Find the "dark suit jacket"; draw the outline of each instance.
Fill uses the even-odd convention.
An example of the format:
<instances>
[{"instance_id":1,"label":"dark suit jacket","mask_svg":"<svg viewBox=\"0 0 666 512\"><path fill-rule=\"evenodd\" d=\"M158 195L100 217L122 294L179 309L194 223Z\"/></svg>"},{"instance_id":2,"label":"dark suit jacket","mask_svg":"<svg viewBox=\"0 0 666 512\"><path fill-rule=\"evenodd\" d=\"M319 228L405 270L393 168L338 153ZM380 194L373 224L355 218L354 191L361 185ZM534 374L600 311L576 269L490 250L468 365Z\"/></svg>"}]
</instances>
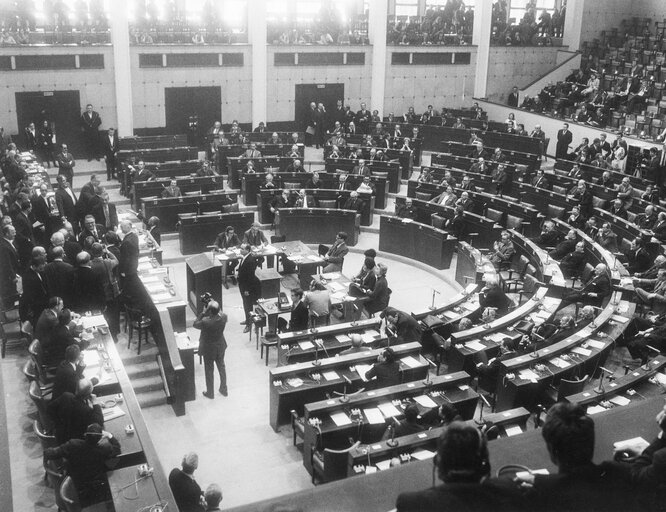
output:
<instances>
[{"instance_id":1,"label":"dark suit jacket","mask_svg":"<svg viewBox=\"0 0 666 512\"><path fill-rule=\"evenodd\" d=\"M108 220L104 214L104 206L100 204L95 207L92 211L92 214L95 218L96 223L97 223L105 227L105 228L110 225L111 229L115 229L118 224L118 219L116 207L114 204L110 203L108 204L109 216Z\"/></svg>"},{"instance_id":2,"label":"dark suit jacket","mask_svg":"<svg viewBox=\"0 0 666 512\"><path fill-rule=\"evenodd\" d=\"M74 292L73 282L74 278L74 267L69 263L62 261L53 261L47 264L43 272L46 283L49 296L58 296L62 298L66 306L69 307L73 298Z\"/></svg>"},{"instance_id":3,"label":"dark suit jacket","mask_svg":"<svg viewBox=\"0 0 666 512\"><path fill-rule=\"evenodd\" d=\"M498 316L508 311L509 304L509 300L505 293L499 287L495 287L488 290L484 293L479 293L479 303L482 309L483 308L489 307L498 309Z\"/></svg>"},{"instance_id":4,"label":"dark suit jacket","mask_svg":"<svg viewBox=\"0 0 666 512\"><path fill-rule=\"evenodd\" d=\"M16 289L14 280L20 271L19 255L17 249L10 244L6 239L0 236L0 296L10 296L16 293Z\"/></svg>"},{"instance_id":5,"label":"dark suit jacket","mask_svg":"<svg viewBox=\"0 0 666 512\"><path fill-rule=\"evenodd\" d=\"M304 301L299 301L298 305L291 312L289 324L289 331L299 331L307 329L309 322L309 314L308 309L303 302Z\"/></svg>"},{"instance_id":6,"label":"dark suit jacket","mask_svg":"<svg viewBox=\"0 0 666 512\"><path fill-rule=\"evenodd\" d=\"M174 468L169 475L169 485L173 493L177 508L181 512L203 512L204 510L200 503L202 491L198 483L188 475L178 468Z\"/></svg>"},{"instance_id":7,"label":"dark suit jacket","mask_svg":"<svg viewBox=\"0 0 666 512\"><path fill-rule=\"evenodd\" d=\"M14 226L16 230L17 236L20 235L34 244L34 235L31 220L26 216L24 212L20 212L14 219Z\"/></svg>"},{"instance_id":8,"label":"dark suit jacket","mask_svg":"<svg viewBox=\"0 0 666 512\"><path fill-rule=\"evenodd\" d=\"M652 263L652 258L646 249L641 248L640 250L636 251L631 251L627 254L628 262L628 269L629 273L633 274L637 272L641 272L645 271L651 267Z\"/></svg>"},{"instance_id":9,"label":"dark suit jacket","mask_svg":"<svg viewBox=\"0 0 666 512\"><path fill-rule=\"evenodd\" d=\"M57 206L61 217L66 217L68 221L74 223L77 218L76 212L75 203L67 192L67 191L61 188L58 188L55 193L56 201ZM76 197L75 193L74 195L75 199Z\"/></svg>"},{"instance_id":10,"label":"dark suit jacket","mask_svg":"<svg viewBox=\"0 0 666 512\"><path fill-rule=\"evenodd\" d=\"M109 139L108 134L103 135L101 139L102 141L102 148L104 156L108 159L113 159L118 151L118 137L116 132L114 132L113 143L111 143Z\"/></svg>"},{"instance_id":11,"label":"dark suit jacket","mask_svg":"<svg viewBox=\"0 0 666 512\"><path fill-rule=\"evenodd\" d=\"M554 230L550 231L544 232L534 239L534 242L541 247L556 247L560 234Z\"/></svg>"},{"instance_id":12,"label":"dark suit jacket","mask_svg":"<svg viewBox=\"0 0 666 512\"><path fill-rule=\"evenodd\" d=\"M369 300L365 304L365 308L369 313L373 313L383 311L388 305L390 297L390 291L385 276L380 276L377 280L374 288L368 296Z\"/></svg>"},{"instance_id":13,"label":"dark suit jacket","mask_svg":"<svg viewBox=\"0 0 666 512\"><path fill-rule=\"evenodd\" d=\"M266 237L263 232L259 230L254 234L250 228L244 234L243 238L243 242L250 244L252 246L256 247L264 243L268 243Z\"/></svg>"},{"instance_id":14,"label":"dark suit jacket","mask_svg":"<svg viewBox=\"0 0 666 512\"><path fill-rule=\"evenodd\" d=\"M132 276L137 275L139 252L139 243L138 236L135 232L130 232L124 238L120 246L120 255L118 268L118 272L121 277Z\"/></svg>"},{"instance_id":15,"label":"dark suit jacket","mask_svg":"<svg viewBox=\"0 0 666 512\"><path fill-rule=\"evenodd\" d=\"M393 363L383 362L381 363L377 362L366 372L365 377L369 380L376 376L376 387L379 388L395 385L400 383L400 371L399 369L400 365L398 361L394 361Z\"/></svg>"},{"instance_id":16,"label":"dark suit jacket","mask_svg":"<svg viewBox=\"0 0 666 512\"><path fill-rule=\"evenodd\" d=\"M519 510L520 494L514 485L487 480L481 483L452 482L443 484L420 491L399 493L396 503L397 512L439 512L443 511L474 512Z\"/></svg>"},{"instance_id":17,"label":"dark suit jacket","mask_svg":"<svg viewBox=\"0 0 666 512\"><path fill-rule=\"evenodd\" d=\"M96 242L100 242L103 238L103 236L106 232L106 227L100 224L96 224L97 237L88 228L84 228L79 235L78 241L82 247L86 238L90 236L94 237Z\"/></svg>"},{"instance_id":18,"label":"dark suit jacket","mask_svg":"<svg viewBox=\"0 0 666 512\"><path fill-rule=\"evenodd\" d=\"M224 330L227 322L227 316L224 312L212 317L206 316L202 318L198 318L193 324L194 328L201 330L198 353L205 358L215 358L220 350L226 350L227 344L224 334Z\"/></svg>"},{"instance_id":19,"label":"dark suit jacket","mask_svg":"<svg viewBox=\"0 0 666 512\"><path fill-rule=\"evenodd\" d=\"M561 158L566 157L568 152L568 148L572 141L572 133L569 129L565 134L562 130L558 130L557 135L556 158Z\"/></svg>"},{"instance_id":20,"label":"dark suit jacket","mask_svg":"<svg viewBox=\"0 0 666 512\"><path fill-rule=\"evenodd\" d=\"M587 259L584 252L578 252L574 250L561 259L560 266L565 279L581 273L585 267Z\"/></svg>"},{"instance_id":21,"label":"dark suit jacket","mask_svg":"<svg viewBox=\"0 0 666 512\"><path fill-rule=\"evenodd\" d=\"M57 368L52 393L52 400L56 399L64 393L67 392L75 394L78 382L83 377L83 367L77 365L76 370L68 361L62 360Z\"/></svg>"},{"instance_id":22,"label":"dark suit jacket","mask_svg":"<svg viewBox=\"0 0 666 512\"><path fill-rule=\"evenodd\" d=\"M30 321L34 326L42 311L47 307L48 301L48 294L45 279L31 268L28 268L23 274L23 293L20 300L19 307L20 316L22 321Z\"/></svg>"},{"instance_id":23,"label":"dark suit jacket","mask_svg":"<svg viewBox=\"0 0 666 512\"><path fill-rule=\"evenodd\" d=\"M77 267L74 272L74 289L75 293L73 302L73 306L77 311L92 310L103 310L105 306L105 293L103 276L97 275L90 267Z\"/></svg>"},{"instance_id":24,"label":"dark suit jacket","mask_svg":"<svg viewBox=\"0 0 666 512\"><path fill-rule=\"evenodd\" d=\"M238 284L241 294L243 294L247 291L251 297L258 298L261 293L261 283L255 273L257 266L257 262L256 257L252 254L248 254L241 262L238 268Z\"/></svg>"},{"instance_id":25,"label":"dark suit jacket","mask_svg":"<svg viewBox=\"0 0 666 512\"><path fill-rule=\"evenodd\" d=\"M104 418L101 406L96 403L92 408L71 393L65 392L56 399L52 400L47 407L47 411L53 420L55 425L55 430L56 442L59 444L65 443L71 439L82 438L88 426L92 423L97 423L102 426L104 425Z\"/></svg>"},{"instance_id":26,"label":"dark suit jacket","mask_svg":"<svg viewBox=\"0 0 666 512\"><path fill-rule=\"evenodd\" d=\"M98 128L101 124L101 119L97 111L93 111L90 117L87 112L82 113L80 118L80 122L82 127L85 132L90 133L97 133Z\"/></svg>"},{"instance_id":27,"label":"dark suit jacket","mask_svg":"<svg viewBox=\"0 0 666 512\"><path fill-rule=\"evenodd\" d=\"M237 247L241 245L241 242L238 236L234 232L234 234L228 241L225 231L217 235L216 239L214 244L218 247L222 249L227 249L233 247Z\"/></svg>"},{"instance_id":28,"label":"dark suit jacket","mask_svg":"<svg viewBox=\"0 0 666 512\"><path fill-rule=\"evenodd\" d=\"M35 219L43 224L48 228L48 224L50 217L50 209L46 202L46 199L41 196L37 196L31 199L32 207L32 213Z\"/></svg>"}]
</instances>

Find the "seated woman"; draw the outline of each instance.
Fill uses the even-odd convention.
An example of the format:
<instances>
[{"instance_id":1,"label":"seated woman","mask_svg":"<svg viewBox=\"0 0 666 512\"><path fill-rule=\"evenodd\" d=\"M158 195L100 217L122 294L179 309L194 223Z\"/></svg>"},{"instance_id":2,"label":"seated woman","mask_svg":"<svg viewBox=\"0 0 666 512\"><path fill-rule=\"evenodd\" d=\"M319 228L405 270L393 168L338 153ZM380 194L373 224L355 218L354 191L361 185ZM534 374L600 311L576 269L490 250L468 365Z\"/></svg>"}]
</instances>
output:
<instances>
[{"instance_id":1,"label":"seated woman","mask_svg":"<svg viewBox=\"0 0 666 512\"><path fill-rule=\"evenodd\" d=\"M374 288L367 294L368 300L365 304L365 308L368 314L372 315L377 312L382 311L388 306L391 291L388 285L386 277L387 271L387 267L383 264L380 263L375 266L375 270L376 282Z\"/></svg>"}]
</instances>

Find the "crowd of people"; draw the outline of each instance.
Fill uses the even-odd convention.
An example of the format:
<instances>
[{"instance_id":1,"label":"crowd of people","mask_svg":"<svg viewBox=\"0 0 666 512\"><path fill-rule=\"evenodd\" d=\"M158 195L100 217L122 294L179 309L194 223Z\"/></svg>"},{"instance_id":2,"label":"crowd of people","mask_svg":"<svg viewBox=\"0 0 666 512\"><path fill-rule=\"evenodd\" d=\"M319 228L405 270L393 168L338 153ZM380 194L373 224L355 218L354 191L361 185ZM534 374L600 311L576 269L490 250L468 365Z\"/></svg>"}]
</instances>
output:
<instances>
[{"instance_id":1,"label":"crowd of people","mask_svg":"<svg viewBox=\"0 0 666 512\"><path fill-rule=\"evenodd\" d=\"M387 35L387 45L442 45L471 44L473 30L474 10L470 7L466 7L462 0L448 0L446 5L438 8L428 7L423 17L411 17L404 19L397 17L388 20Z\"/></svg>"},{"instance_id":2,"label":"crowd of people","mask_svg":"<svg viewBox=\"0 0 666 512\"><path fill-rule=\"evenodd\" d=\"M555 8L552 13L543 8L539 14L536 0L531 0L526 3L524 15L517 23L510 18L509 11L509 3L505 0L499 0L493 3L491 37L491 43L495 45L518 46L552 46L554 38L562 38L566 11L566 1L559 8Z\"/></svg>"}]
</instances>

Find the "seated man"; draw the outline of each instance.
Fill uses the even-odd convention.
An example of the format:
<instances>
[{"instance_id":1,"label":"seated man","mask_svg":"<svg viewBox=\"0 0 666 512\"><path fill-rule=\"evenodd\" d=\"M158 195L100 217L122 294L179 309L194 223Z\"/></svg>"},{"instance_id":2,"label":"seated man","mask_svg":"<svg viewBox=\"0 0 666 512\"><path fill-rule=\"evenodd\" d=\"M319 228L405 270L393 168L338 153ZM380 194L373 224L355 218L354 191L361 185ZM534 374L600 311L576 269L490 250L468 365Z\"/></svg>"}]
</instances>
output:
<instances>
[{"instance_id":1,"label":"seated man","mask_svg":"<svg viewBox=\"0 0 666 512\"><path fill-rule=\"evenodd\" d=\"M81 438L72 439L54 448L47 448L44 452L45 460L62 459L66 461L67 474L71 477L78 493L80 505L85 507L111 499L106 473L108 472L107 462L120 454L120 444L109 432L105 432L99 423L88 424Z\"/></svg>"},{"instance_id":2,"label":"seated man","mask_svg":"<svg viewBox=\"0 0 666 512\"><path fill-rule=\"evenodd\" d=\"M418 405L411 403L404 408L404 419L397 421L390 422L381 440L387 440L393 437L399 437L417 433L423 431L424 427L419 422L419 410Z\"/></svg>"},{"instance_id":3,"label":"seated man","mask_svg":"<svg viewBox=\"0 0 666 512\"><path fill-rule=\"evenodd\" d=\"M104 418L101 406L97 403L92 395L93 386L91 381L87 379L80 379L77 383L76 394L65 392L47 405L47 412L54 421L56 442L62 444L74 438L81 438L90 423L104 424Z\"/></svg>"},{"instance_id":4,"label":"seated man","mask_svg":"<svg viewBox=\"0 0 666 512\"><path fill-rule=\"evenodd\" d=\"M626 344L628 350L632 358L641 360L641 364L645 364L650 356L656 356L656 353L650 351L651 347L663 353L666 351L666 325L656 325L637 332L636 335L630 337Z\"/></svg>"},{"instance_id":5,"label":"seated man","mask_svg":"<svg viewBox=\"0 0 666 512\"><path fill-rule=\"evenodd\" d=\"M612 253L617 253L618 251L617 236L612 230L611 224L609 222L605 222L599 231L594 239L602 247Z\"/></svg>"},{"instance_id":6,"label":"seated man","mask_svg":"<svg viewBox=\"0 0 666 512\"><path fill-rule=\"evenodd\" d=\"M65 359L57 366L52 393L52 400L54 400L64 393L68 392L75 395L79 379L83 378L83 373L85 366L81 357L81 352L78 345L74 344L67 347L65 351Z\"/></svg>"},{"instance_id":7,"label":"seated man","mask_svg":"<svg viewBox=\"0 0 666 512\"><path fill-rule=\"evenodd\" d=\"M610 214L625 220L627 220L628 214L627 216L627 211L624 207L624 202L620 199L615 199L611 204L609 210Z\"/></svg>"},{"instance_id":8,"label":"seated man","mask_svg":"<svg viewBox=\"0 0 666 512\"><path fill-rule=\"evenodd\" d=\"M511 234L505 230L501 232L501 239L493 243L493 250L489 257L490 261L498 268L501 264L508 264L515 253L515 248L511 239Z\"/></svg>"},{"instance_id":9,"label":"seated man","mask_svg":"<svg viewBox=\"0 0 666 512\"><path fill-rule=\"evenodd\" d=\"M292 304L289 323L283 318L279 316L277 323L279 331L283 332L288 331L301 331L307 329L309 325L309 314L307 306L303 301L304 291L300 288L294 288L290 291Z\"/></svg>"},{"instance_id":10,"label":"seated man","mask_svg":"<svg viewBox=\"0 0 666 512\"><path fill-rule=\"evenodd\" d=\"M490 393L495 393L497 389L498 378L500 374L501 366L500 362L517 356L516 348L516 342L512 339L508 338L504 339L500 347L500 351L498 356L490 359L486 362L481 362L477 363L476 367L478 374L478 383L481 388Z\"/></svg>"},{"instance_id":11,"label":"seated man","mask_svg":"<svg viewBox=\"0 0 666 512\"><path fill-rule=\"evenodd\" d=\"M479 303L482 309L493 308L497 310L497 314L500 315L507 313L508 309L511 304L511 301L500 287L499 279L494 276L486 279L486 284L479 294Z\"/></svg>"},{"instance_id":12,"label":"seated man","mask_svg":"<svg viewBox=\"0 0 666 512\"><path fill-rule=\"evenodd\" d=\"M199 459L197 453L191 452L183 457L181 465L182 469L174 468L170 473L168 479L178 510L192 512L203 512L203 492L193 476L194 471L198 468Z\"/></svg>"},{"instance_id":13,"label":"seated man","mask_svg":"<svg viewBox=\"0 0 666 512\"><path fill-rule=\"evenodd\" d=\"M557 243L561 236L559 232L555 230L555 226L554 222L550 221L544 221L541 232L539 236L532 240L541 248L546 248L555 247Z\"/></svg>"},{"instance_id":14,"label":"seated man","mask_svg":"<svg viewBox=\"0 0 666 512\"><path fill-rule=\"evenodd\" d=\"M362 269L352 280L353 286L357 287L363 294L368 293L374 288L376 281L376 277L374 272L375 262L373 258L367 257L366 256Z\"/></svg>"},{"instance_id":15,"label":"seated man","mask_svg":"<svg viewBox=\"0 0 666 512\"><path fill-rule=\"evenodd\" d=\"M243 243L247 243L252 247L262 247L268 245L268 241L265 236L263 232L260 228L260 224L257 222L253 222L250 229L244 232Z\"/></svg>"},{"instance_id":16,"label":"seated man","mask_svg":"<svg viewBox=\"0 0 666 512\"><path fill-rule=\"evenodd\" d=\"M377 361L364 375L365 380L369 381L374 378L375 388L381 388L399 384L401 380L400 369L400 363L396 359L395 352L390 348L386 348L377 356Z\"/></svg>"},{"instance_id":17,"label":"seated man","mask_svg":"<svg viewBox=\"0 0 666 512\"><path fill-rule=\"evenodd\" d=\"M585 220L581 214L580 206L576 205L572 209L569 216L567 217L566 221L571 227L579 229L583 228L585 224Z\"/></svg>"},{"instance_id":18,"label":"seated man","mask_svg":"<svg viewBox=\"0 0 666 512\"><path fill-rule=\"evenodd\" d=\"M227 226L224 232L218 234L214 243L215 247L219 250L223 252L229 249L233 249L237 248L242 244L239 238L235 233L235 228L232 226ZM238 263L238 260L232 259L227 262L227 275L233 274L234 270Z\"/></svg>"},{"instance_id":19,"label":"seated man","mask_svg":"<svg viewBox=\"0 0 666 512\"><path fill-rule=\"evenodd\" d=\"M582 289L575 291L565 292L561 305L561 307L574 302L582 302L594 305L600 307L604 298L610 296L612 292L612 288L611 281L607 266L603 262L596 265L593 275L592 273Z\"/></svg>"},{"instance_id":20,"label":"seated man","mask_svg":"<svg viewBox=\"0 0 666 512\"><path fill-rule=\"evenodd\" d=\"M564 277L568 279L572 277L581 275L587 262L587 257L585 253L585 247L584 242L581 241L575 244L575 249L564 257L560 262L560 268Z\"/></svg>"},{"instance_id":21,"label":"seated man","mask_svg":"<svg viewBox=\"0 0 666 512\"><path fill-rule=\"evenodd\" d=\"M648 205L645 209L643 213L636 216L635 221L636 226L640 229L645 230L651 230L657 222L657 213L654 206Z\"/></svg>"},{"instance_id":22,"label":"seated man","mask_svg":"<svg viewBox=\"0 0 666 512\"><path fill-rule=\"evenodd\" d=\"M653 280L639 280L635 283L638 285L635 289L636 298L639 303L647 305L657 314L661 314L666 312L666 270L663 269L658 271L657 278ZM651 285L653 290L650 292L646 291L645 288Z\"/></svg>"},{"instance_id":23,"label":"seated man","mask_svg":"<svg viewBox=\"0 0 666 512\"><path fill-rule=\"evenodd\" d=\"M418 214L417 209L413 205L413 201L411 197L407 197L402 205L398 206L396 212L396 216L401 218L415 220Z\"/></svg>"},{"instance_id":24,"label":"seated man","mask_svg":"<svg viewBox=\"0 0 666 512\"><path fill-rule=\"evenodd\" d=\"M342 269L344 258L349 251L349 250L346 244L346 240L348 236L347 233L341 231L336 235L336 239L333 245L324 252L325 246L320 246L319 251L320 255L323 255L326 265L323 269L323 273L334 272L340 272Z\"/></svg>"},{"instance_id":25,"label":"seated man","mask_svg":"<svg viewBox=\"0 0 666 512\"><path fill-rule=\"evenodd\" d=\"M390 298L391 291L388 285L386 277L387 272L387 268L384 264L378 263L374 268L376 279L375 287L367 294L369 300L364 304L366 312L370 315L384 310L388 306Z\"/></svg>"},{"instance_id":26,"label":"seated man","mask_svg":"<svg viewBox=\"0 0 666 512\"><path fill-rule=\"evenodd\" d=\"M310 289L305 295L303 302L308 309L310 320L313 325L319 325L329 318L331 306L330 292L322 285L313 279L310 284Z\"/></svg>"},{"instance_id":27,"label":"seated man","mask_svg":"<svg viewBox=\"0 0 666 512\"><path fill-rule=\"evenodd\" d=\"M363 346L363 339L361 335L356 333L350 335L351 346L340 353L340 355L344 355L356 353L361 352L366 352L371 350L371 348Z\"/></svg>"},{"instance_id":28,"label":"seated man","mask_svg":"<svg viewBox=\"0 0 666 512\"><path fill-rule=\"evenodd\" d=\"M472 511L491 510L495 511L508 510L515 510L519 501L519 494L513 485L503 485L499 480L487 480L490 473L490 465L486 437L474 427L461 421L454 421L440 435L437 452L434 462L439 477L443 484L420 491L400 493L396 502L397 512Z\"/></svg>"},{"instance_id":29,"label":"seated man","mask_svg":"<svg viewBox=\"0 0 666 512\"><path fill-rule=\"evenodd\" d=\"M656 279L659 270L666 269L666 256L662 255L658 255L654 261L653 265L649 269L644 272L638 272L634 274L634 278L643 279Z\"/></svg>"},{"instance_id":30,"label":"seated man","mask_svg":"<svg viewBox=\"0 0 666 512\"><path fill-rule=\"evenodd\" d=\"M518 478L531 488L527 496L528 510L569 511L583 510L590 511L621 511L636 510L634 501L636 497L635 489L631 487L631 482L608 470L605 464L598 466L592 462L594 451L594 422L581 406L561 401L549 409L542 432L551 460L558 468L558 473L545 475L527 474Z\"/></svg>"},{"instance_id":31,"label":"seated man","mask_svg":"<svg viewBox=\"0 0 666 512\"><path fill-rule=\"evenodd\" d=\"M172 198L181 197L182 195L180 188L177 185L177 181L175 178L171 178L169 186L165 187L164 188L161 194L161 198Z\"/></svg>"},{"instance_id":32,"label":"seated man","mask_svg":"<svg viewBox=\"0 0 666 512\"><path fill-rule=\"evenodd\" d=\"M630 250L626 253L627 261L626 267L630 274L634 274L638 272L643 272L650 268L652 264L652 258L645 246L644 240L640 237L636 237L631 244Z\"/></svg>"},{"instance_id":33,"label":"seated man","mask_svg":"<svg viewBox=\"0 0 666 512\"><path fill-rule=\"evenodd\" d=\"M666 242L666 212L661 211L657 217L657 221L652 229L654 235L661 243Z\"/></svg>"}]
</instances>

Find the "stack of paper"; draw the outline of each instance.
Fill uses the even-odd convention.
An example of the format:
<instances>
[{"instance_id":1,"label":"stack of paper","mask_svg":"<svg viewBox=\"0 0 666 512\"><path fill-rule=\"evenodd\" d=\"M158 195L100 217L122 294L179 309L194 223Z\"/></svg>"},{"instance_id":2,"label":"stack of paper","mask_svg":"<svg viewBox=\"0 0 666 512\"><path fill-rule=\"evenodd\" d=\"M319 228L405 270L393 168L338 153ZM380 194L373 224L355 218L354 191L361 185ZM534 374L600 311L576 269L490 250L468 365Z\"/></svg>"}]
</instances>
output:
<instances>
[{"instance_id":1,"label":"stack of paper","mask_svg":"<svg viewBox=\"0 0 666 512\"><path fill-rule=\"evenodd\" d=\"M449 319L453 319L458 318L459 314L453 311L445 311L441 314L445 317Z\"/></svg>"},{"instance_id":2,"label":"stack of paper","mask_svg":"<svg viewBox=\"0 0 666 512\"><path fill-rule=\"evenodd\" d=\"M83 356L83 361L86 366L87 367L100 365L100 360L99 353L95 350L91 349L89 350L84 350L82 354Z\"/></svg>"},{"instance_id":3,"label":"stack of paper","mask_svg":"<svg viewBox=\"0 0 666 512\"><path fill-rule=\"evenodd\" d=\"M387 418L393 417L401 415L401 413L392 403L388 402L387 403L379 404L378 407L382 414Z\"/></svg>"},{"instance_id":4,"label":"stack of paper","mask_svg":"<svg viewBox=\"0 0 666 512\"><path fill-rule=\"evenodd\" d=\"M391 460L392 459L388 459L376 463L375 466L381 471L386 470L390 468ZM403 221L405 220L404 218Z\"/></svg>"},{"instance_id":5,"label":"stack of paper","mask_svg":"<svg viewBox=\"0 0 666 512\"><path fill-rule=\"evenodd\" d=\"M119 406L115 406L110 408L104 409L103 412L104 421L107 422L125 415L125 413Z\"/></svg>"},{"instance_id":6,"label":"stack of paper","mask_svg":"<svg viewBox=\"0 0 666 512\"><path fill-rule=\"evenodd\" d=\"M337 413L331 414L331 420L338 426L342 426L351 424L352 422L345 412L339 412Z\"/></svg>"},{"instance_id":7,"label":"stack of paper","mask_svg":"<svg viewBox=\"0 0 666 512\"><path fill-rule=\"evenodd\" d=\"M558 357L555 357L549 361L551 364L559 368L565 368L571 365L572 364L566 361L565 361Z\"/></svg>"},{"instance_id":8,"label":"stack of paper","mask_svg":"<svg viewBox=\"0 0 666 512\"><path fill-rule=\"evenodd\" d=\"M526 380L537 380L539 377L535 372L529 369L525 369L520 371L519 375L521 379Z\"/></svg>"},{"instance_id":9,"label":"stack of paper","mask_svg":"<svg viewBox=\"0 0 666 512\"><path fill-rule=\"evenodd\" d=\"M610 318L615 321L623 324L629 321L629 318L618 315L614 315Z\"/></svg>"},{"instance_id":10,"label":"stack of paper","mask_svg":"<svg viewBox=\"0 0 666 512\"><path fill-rule=\"evenodd\" d=\"M384 424L385 422L384 417L381 412L379 408L365 408L363 411L368 423L373 424Z\"/></svg>"},{"instance_id":11,"label":"stack of paper","mask_svg":"<svg viewBox=\"0 0 666 512\"><path fill-rule=\"evenodd\" d=\"M504 334L497 332L490 334L486 337L496 343L500 343L504 340L505 336Z\"/></svg>"},{"instance_id":12,"label":"stack of paper","mask_svg":"<svg viewBox=\"0 0 666 512\"><path fill-rule=\"evenodd\" d=\"M417 460L425 460L433 458L435 456L435 452L427 450L419 450L414 452L410 455Z\"/></svg>"},{"instance_id":13,"label":"stack of paper","mask_svg":"<svg viewBox=\"0 0 666 512\"><path fill-rule=\"evenodd\" d=\"M424 407L429 408L437 407L437 403L432 400L431 398L426 395L421 395L413 398L416 402Z\"/></svg>"},{"instance_id":14,"label":"stack of paper","mask_svg":"<svg viewBox=\"0 0 666 512\"><path fill-rule=\"evenodd\" d=\"M631 400L625 397L619 395L610 399L610 403L611 402L619 406L621 406L628 405L631 401Z\"/></svg>"},{"instance_id":15,"label":"stack of paper","mask_svg":"<svg viewBox=\"0 0 666 512\"><path fill-rule=\"evenodd\" d=\"M411 368L415 368L419 366L420 362L413 357L411 356L407 356L401 359L401 360L407 367Z\"/></svg>"},{"instance_id":16,"label":"stack of paper","mask_svg":"<svg viewBox=\"0 0 666 512\"><path fill-rule=\"evenodd\" d=\"M582 348L583 347L574 347L572 350L572 352L579 354L586 357L592 354L591 350Z\"/></svg>"},{"instance_id":17,"label":"stack of paper","mask_svg":"<svg viewBox=\"0 0 666 512\"><path fill-rule=\"evenodd\" d=\"M343 343L351 341L351 338L346 334L338 334L340 335L336 335L335 337L338 342Z\"/></svg>"},{"instance_id":18,"label":"stack of paper","mask_svg":"<svg viewBox=\"0 0 666 512\"><path fill-rule=\"evenodd\" d=\"M322 374L327 382L328 381L335 380L340 378L336 371L332 371L322 372Z\"/></svg>"},{"instance_id":19,"label":"stack of paper","mask_svg":"<svg viewBox=\"0 0 666 512\"><path fill-rule=\"evenodd\" d=\"M143 276L140 278L143 283L145 284L150 283L154 283L159 281L159 277L156 275L146 275L148 276Z\"/></svg>"},{"instance_id":20,"label":"stack of paper","mask_svg":"<svg viewBox=\"0 0 666 512\"><path fill-rule=\"evenodd\" d=\"M286 381L289 386L295 388L297 388L303 385L303 383L302 379L298 378L291 378Z\"/></svg>"},{"instance_id":21,"label":"stack of paper","mask_svg":"<svg viewBox=\"0 0 666 512\"><path fill-rule=\"evenodd\" d=\"M607 411L605 410L607 409L600 405L594 405L596 406L588 407L587 409L587 413L588 415L592 415L596 414L600 412Z\"/></svg>"},{"instance_id":22,"label":"stack of paper","mask_svg":"<svg viewBox=\"0 0 666 512\"><path fill-rule=\"evenodd\" d=\"M331 272L329 273L322 273L321 275L324 279L331 280L337 279L342 275L338 272Z\"/></svg>"},{"instance_id":23,"label":"stack of paper","mask_svg":"<svg viewBox=\"0 0 666 512\"><path fill-rule=\"evenodd\" d=\"M587 341L587 344L592 347L598 349L603 349L605 345L603 342L596 340L591 339Z\"/></svg>"},{"instance_id":24,"label":"stack of paper","mask_svg":"<svg viewBox=\"0 0 666 512\"><path fill-rule=\"evenodd\" d=\"M313 348L314 348L314 344L312 342L308 341L304 341L299 343L299 348L300 346L301 350L307 350Z\"/></svg>"},{"instance_id":25,"label":"stack of paper","mask_svg":"<svg viewBox=\"0 0 666 512\"><path fill-rule=\"evenodd\" d=\"M364 380L366 380L365 378L365 374L371 369L371 365L357 364L355 366L356 371L360 377Z\"/></svg>"},{"instance_id":26,"label":"stack of paper","mask_svg":"<svg viewBox=\"0 0 666 512\"><path fill-rule=\"evenodd\" d=\"M507 436L511 437L512 436L518 435L522 433L522 430L520 426L511 426L513 427L509 427L505 428L505 433L506 431Z\"/></svg>"},{"instance_id":27,"label":"stack of paper","mask_svg":"<svg viewBox=\"0 0 666 512\"><path fill-rule=\"evenodd\" d=\"M374 342L376 338L376 333L372 331L368 332L366 332L361 335L363 342L363 343L370 344Z\"/></svg>"},{"instance_id":28,"label":"stack of paper","mask_svg":"<svg viewBox=\"0 0 666 512\"><path fill-rule=\"evenodd\" d=\"M461 307L467 311L473 311L477 309L479 304L475 301L469 301L461 303Z\"/></svg>"}]
</instances>

